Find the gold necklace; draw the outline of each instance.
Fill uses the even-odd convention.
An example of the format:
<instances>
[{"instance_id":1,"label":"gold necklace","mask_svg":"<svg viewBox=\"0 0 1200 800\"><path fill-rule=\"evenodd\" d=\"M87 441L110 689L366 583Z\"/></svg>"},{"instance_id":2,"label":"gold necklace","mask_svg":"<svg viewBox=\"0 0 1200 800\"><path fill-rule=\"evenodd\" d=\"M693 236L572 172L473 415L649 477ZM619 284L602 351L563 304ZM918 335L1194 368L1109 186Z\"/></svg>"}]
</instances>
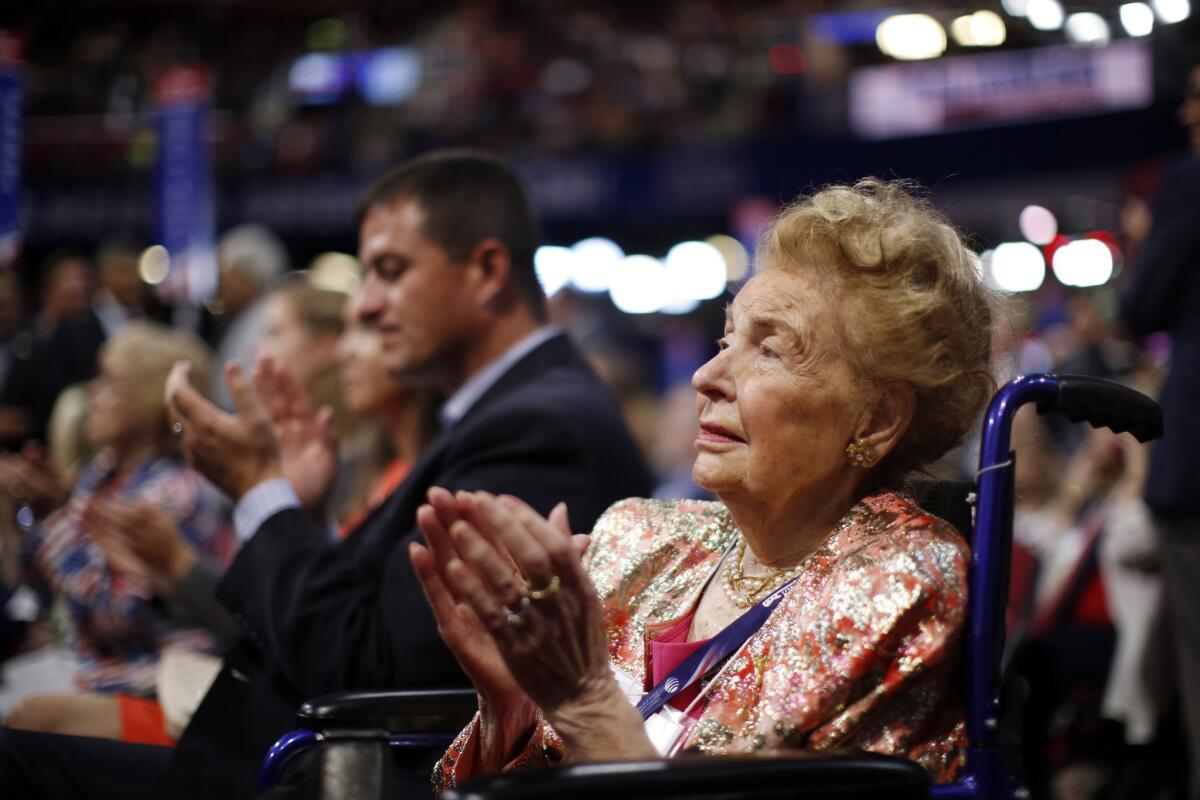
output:
<instances>
[{"instance_id":1,"label":"gold necklace","mask_svg":"<svg viewBox=\"0 0 1200 800\"><path fill-rule=\"evenodd\" d=\"M722 584L728 598L739 608L748 608L782 586L800 571L802 563L787 569L772 569L768 575L756 577L745 575L743 561L747 543L744 538L739 541L735 561L725 569Z\"/></svg>"}]
</instances>

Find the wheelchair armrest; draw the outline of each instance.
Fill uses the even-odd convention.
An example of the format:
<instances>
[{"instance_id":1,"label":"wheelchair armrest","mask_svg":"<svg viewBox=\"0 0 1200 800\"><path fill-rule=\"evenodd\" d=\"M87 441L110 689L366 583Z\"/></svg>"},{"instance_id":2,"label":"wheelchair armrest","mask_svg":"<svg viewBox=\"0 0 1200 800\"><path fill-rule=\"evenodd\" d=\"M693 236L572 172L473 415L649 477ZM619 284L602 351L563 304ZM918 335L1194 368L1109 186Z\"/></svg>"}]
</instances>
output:
<instances>
[{"instance_id":1,"label":"wheelchair armrest","mask_svg":"<svg viewBox=\"0 0 1200 800\"><path fill-rule=\"evenodd\" d=\"M681 800L685 798L718 798L722 800L792 798L801 793L806 800L864 797L886 797L892 800L927 800L930 796L930 779L922 767L900 758L872 755L807 756L796 752L780 756L724 756L686 755L667 760L580 764L551 769L522 771L472 778L442 793L443 800L547 800L569 796L573 800Z\"/></svg>"},{"instance_id":2,"label":"wheelchair armrest","mask_svg":"<svg viewBox=\"0 0 1200 800\"><path fill-rule=\"evenodd\" d=\"M457 732L469 722L477 709L477 698L473 689L425 689L427 690L363 691L338 693L320 696L304 703L297 713L297 721L300 727L318 731L367 730L390 732Z\"/></svg>"}]
</instances>

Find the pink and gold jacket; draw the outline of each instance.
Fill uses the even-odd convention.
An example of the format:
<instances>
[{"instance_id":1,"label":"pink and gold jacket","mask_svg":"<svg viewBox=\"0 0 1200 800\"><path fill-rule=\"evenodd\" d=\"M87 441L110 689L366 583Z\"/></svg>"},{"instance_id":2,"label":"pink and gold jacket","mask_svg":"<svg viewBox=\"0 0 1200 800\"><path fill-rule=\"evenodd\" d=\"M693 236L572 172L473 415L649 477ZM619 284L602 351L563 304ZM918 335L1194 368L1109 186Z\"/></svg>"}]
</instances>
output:
<instances>
[{"instance_id":1,"label":"pink and gold jacket","mask_svg":"<svg viewBox=\"0 0 1200 800\"><path fill-rule=\"evenodd\" d=\"M961 633L966 613L968 548L953 526L924 512L907 495L883 491L856 504L803 564L794 587L709 689L702 715L684 743L684 752L735 753L785 749L812 751L867 751L904 756L923 765L937 782L954 780L964 760L965 737L958 670ZM726 508L718 502L629 499L615 504L597 521L586 567L604 604L610 656L614 666L644 684L650 669L650 640L695 609L700 593L738 532ZM478 742L478 717L463 730L433 771L434 784L441 789L469 776ZM570 755L551 727L543 721L536 725L528 745L505 769L561 763Z\"/></svg>"}]
</instances>

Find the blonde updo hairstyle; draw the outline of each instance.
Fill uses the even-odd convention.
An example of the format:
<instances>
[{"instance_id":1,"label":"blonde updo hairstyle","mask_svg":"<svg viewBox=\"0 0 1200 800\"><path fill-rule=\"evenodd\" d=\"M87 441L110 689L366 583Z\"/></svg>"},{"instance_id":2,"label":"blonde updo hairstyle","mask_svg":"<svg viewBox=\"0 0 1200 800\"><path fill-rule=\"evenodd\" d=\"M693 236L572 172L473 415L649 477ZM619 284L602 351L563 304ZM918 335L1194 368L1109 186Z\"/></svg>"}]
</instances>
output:
<instances>
[{"instance_id":1,"label":"blonde updo hairstyle","mask_svg":"<svg viewBox=\"0 0 1200 800\"><path fill-rule=\"evenodd\" d=\"M152 422L157 451L162 455L175 456L180 452L177 437L172 433L164 397L167 378L175 362L184 361L191 365L190 382L203 395L209 395L212 367L212 353L204 342L192 334L155 323L142 321L131 321L122 326L103 346L102 356L124 364L131 370L137 394L135 401L145 419Z\"/></svg>"},{"instance_id":2,"label":"blonde updo hairstyle","mask_svg":"<svg viewBox=\"0 0 1200 800\"><path fill-rule=\"evenodd\" d=\"M925 200L912 196L906 183L868 178L851 185L829 186L782 209L761 241L757 262L767 269L815 272L839 313L835 316L845 356L867 388L884 391L888 385L907 384L916 396L911 422L894 449L872 470L871 482L887 485L939 458L962 440L996 386L989 365L993 300L975 268L975 258L953 226Z\"/></svg>"}]
</instances>

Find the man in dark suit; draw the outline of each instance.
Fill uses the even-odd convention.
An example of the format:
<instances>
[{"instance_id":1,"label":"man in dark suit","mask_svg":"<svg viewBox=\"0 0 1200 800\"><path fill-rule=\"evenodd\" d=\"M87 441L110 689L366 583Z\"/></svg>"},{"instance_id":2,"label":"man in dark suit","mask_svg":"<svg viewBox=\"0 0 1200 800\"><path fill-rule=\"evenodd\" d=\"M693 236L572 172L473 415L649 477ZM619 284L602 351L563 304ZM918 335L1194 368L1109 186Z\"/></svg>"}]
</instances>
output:
<instances>
[{"instance_id":1,"label":"man in dark suit","mask_svg":"<svg viewBox=\"0 0 1200 800\"><path fill-rule=\"evenodd\" d=\"M398 376L435 382L449 397L441 413L443 430L416 464L406 481L339 546L314 519L333 482L336 464L327 415L307 407L268 364L255 376L260 399L236 366L226 371L240 413L224 414L192 392L181 372L167 388L185 448L198 468L236 500L235 523L245 542L216 592L243 625L247 636L233 650L173 753L126 746L117 757L127 775L108 774L87 788L49 773L77 769L78 740L6 733L8 762L0 777L27 794L62 797L151 796L249 798L258 764L270 743L292 726L294 709L306 697L343 690L467 684L439 636L408 559L407 544L419 537L414 518L430 487L511 493L546 513L565 500L577 529L586 530L615 499L649 492L650 477L611 397L564 334L545 325L544 299L532 268L537 228L528 201L513 175L495 160L470 154L443 154L413 161L387 174L367 194L360 217L360 255L366 274L357 299L359 314L380 333L386 368ZM104 760L92 749L85 770Z\"/></svg>"},{"instance_id":2,"label":"man in dark suit","mask_svg":"<svg viewBox=\"0 0 1200 800\"><path fill-rule=\"evenodd\" d=\"M1162 554L1163 576L1172 627L1185 731L1188 739L1191 787L1189 797L1200 798L1200 467L1200 314L1200 60L1192 66L1179 115L1187 131L1192 152L1164 175L1153 209L1153 223L1133 267L1121 301L1121 317L1132 332L1141 336L1164 330L1172 335L1172 364L1161 391L1160 402L1164 417L1164 437L1152 449L1144 500L1154 514Z\"/></svg>"}]
</instances>

